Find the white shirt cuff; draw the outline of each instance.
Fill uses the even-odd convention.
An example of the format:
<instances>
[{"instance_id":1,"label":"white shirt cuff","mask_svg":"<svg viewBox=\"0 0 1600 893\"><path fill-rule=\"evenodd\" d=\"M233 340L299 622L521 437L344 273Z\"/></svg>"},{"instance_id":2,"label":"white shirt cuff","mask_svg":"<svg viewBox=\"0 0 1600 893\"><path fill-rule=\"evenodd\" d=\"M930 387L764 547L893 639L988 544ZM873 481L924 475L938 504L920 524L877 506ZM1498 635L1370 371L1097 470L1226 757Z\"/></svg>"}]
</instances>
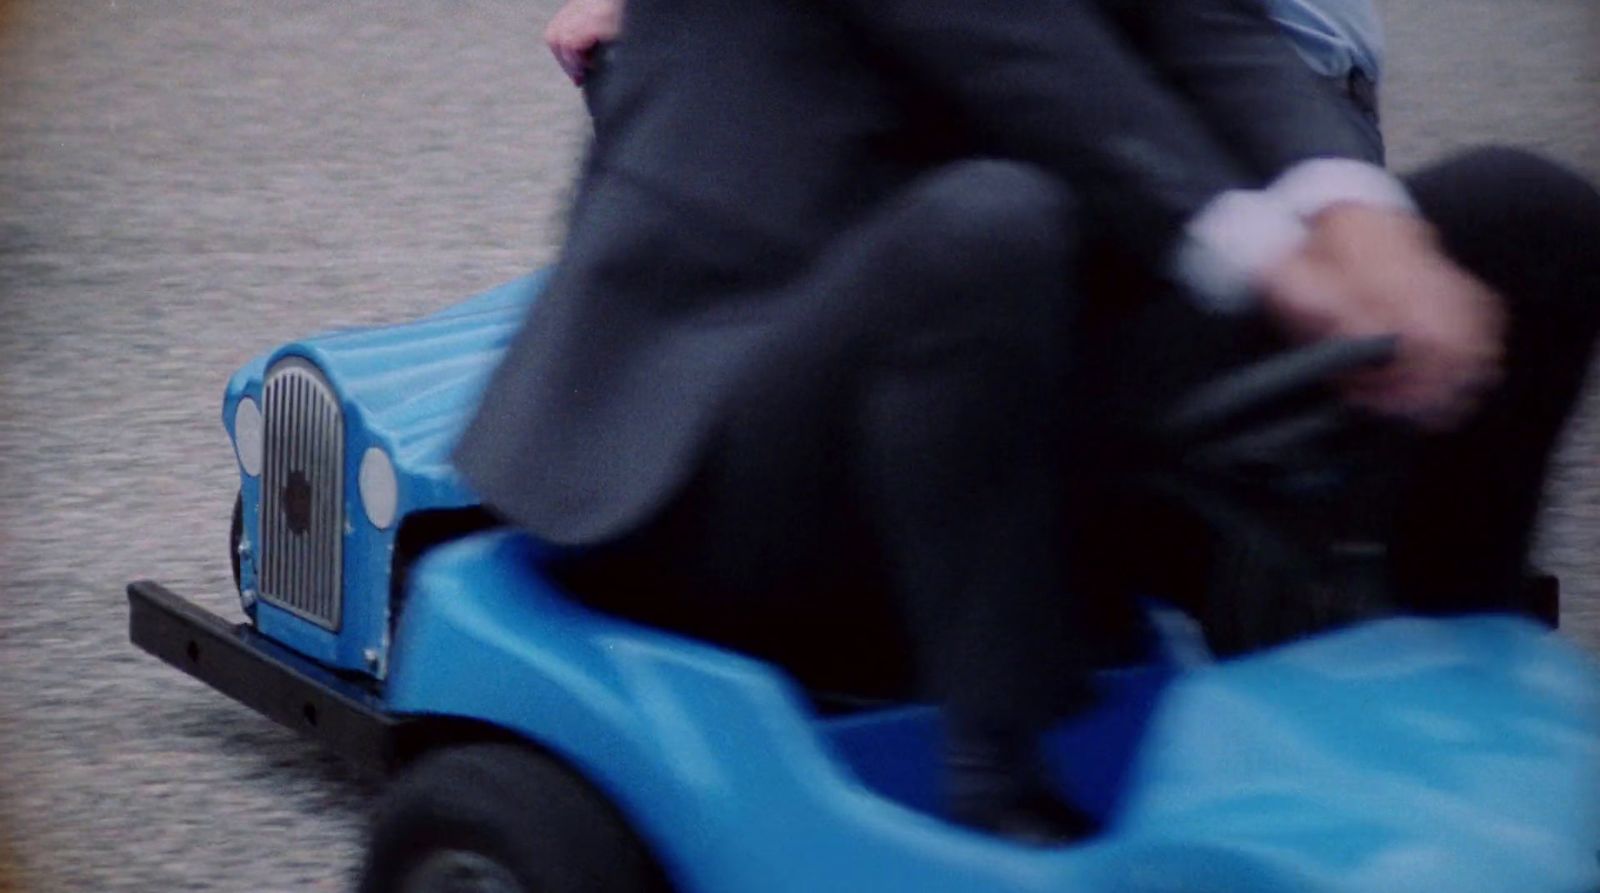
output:
<instances>
[{"instance_id":1,"label":"white shirt cuff","mask_svg":"<svg viewBox=\"0 0 1600 893\"><path fill-rule=\"evenodd\" d=\"M1264 190L1231 190L1210 201L1186 226L1173 260L1173 271L1179 282L1189 287L1198 303L1216 313L1236 313L1253 307L1255 286L1265 270L1296 252L1308 234L1307 222L1328 207L1345 201L1410 213L1417 213L1416 206L1401 183L1381 167L1352 159L1324 158L1304 161L1289 169Z\"/></svg>"},{"instance_id":2,"label":"white shirt cuff","mask_svg":"<svg viewBox=\"0 0 1600 893\"><path fill-rule=\"evenodd\" d=\"M1382 168L1366 162L1340 158L1320 158L1302 162L1289 169L1268 187L1267 191L1285 203L1303 220L1308 220L1332 205L1344 202L1351 202L1409 213L1417 213L1417 207L1399 180Z\"/></svg>"},{"instance_id":3,"label":"white shirt cuff","mask_svg":"<svg viewBox=\"0 0 1600 893\"><path fill-rule=\"evenodd\" d=\"M1284 202L1265 191L1231 190L1212 199L1186 226L1173 261L1173 273L1179 282L1189 287L1195 299L1207 310L1227 314L1242 312L1253 306L1255 286L1262 272L1295 252L1307 236L1306 226Z\"/></svg>"}]
</instances>

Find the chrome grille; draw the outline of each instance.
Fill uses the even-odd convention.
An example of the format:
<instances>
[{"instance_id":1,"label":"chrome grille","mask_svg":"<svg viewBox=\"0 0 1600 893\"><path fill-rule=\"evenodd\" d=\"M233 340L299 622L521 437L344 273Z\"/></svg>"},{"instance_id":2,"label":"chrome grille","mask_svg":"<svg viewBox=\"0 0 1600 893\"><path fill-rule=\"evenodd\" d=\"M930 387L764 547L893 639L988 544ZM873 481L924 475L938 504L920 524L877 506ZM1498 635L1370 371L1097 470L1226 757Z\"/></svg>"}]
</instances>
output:
<instances>
[{"instance_id":1,"label":"chrome grille","mask_svg":"<svg viewBox=\"0 0 1600 893\"><path fill-rule=\"evenodd\" d=\"M342 511L344 439L341 409L332 389L320 371L306 359L291 357L278 362L266 375L263 394L264 440L261 511L260 597L267 603L281 607L331 630L338 628L341 616Z\"/></svg>"}]
</instances>

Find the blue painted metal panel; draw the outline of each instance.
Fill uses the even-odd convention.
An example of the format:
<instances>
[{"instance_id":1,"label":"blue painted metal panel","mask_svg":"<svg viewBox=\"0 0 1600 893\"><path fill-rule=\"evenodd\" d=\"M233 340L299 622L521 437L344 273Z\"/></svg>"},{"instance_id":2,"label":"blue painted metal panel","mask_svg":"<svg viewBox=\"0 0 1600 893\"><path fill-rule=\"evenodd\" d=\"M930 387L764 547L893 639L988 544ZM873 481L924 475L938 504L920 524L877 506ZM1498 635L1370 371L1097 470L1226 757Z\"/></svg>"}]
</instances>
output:
<instances>
[{"instance_id":1,"label":"blue painted metal panel","mask_svg":"<svg viewBox=\"0 0 1600 893\"><path fill-rule=\"evenodd\" d=\"M1195 673L1170 689L1154 722L1118 823L1129 833L1196 848L1246 850L1258 861L1292 865L1303 889L1366 891L1600 891L1600 667L1591 656L1530 621L1504 616L1447 620L1395 619Z\"/></svg>"},{"instance_id":2,"label":"blue painted metal panel","mask_svg":"<svg viewBox=\"0 0 1600 893\"><path fill-rule=\"evenodd\" d=\"M1174 668L1156 666L1104 672L1096 679L1101 705L1075 722L1054 730L1047 740L1047 754L1054 782L1077 804L1097 816L1108 817L1116 813L1146 723L1175 672ZM939 755L943 732L936 710L929 706L908 706L856 714L825 720L820 726L836 753L862 783L880 794L918 810L937 814L943 810L938 795L941 769Z\"/></svg>"},{"instance_id":3,"label":"blue painted metal panel","mask_svg":"<svg viewBox=\"0 0 1600 893\"><path fill-rule=\"evenodd\" d=\"M549 587L535 570L538 548L512 533L482 535L438 549L419 567L398 631L386 692L387 706L397 713L469 716L518 731L568 759L623 807L687 891L915 890L920 891L1071 890L1082 871L1068 853L1034 852L960 829L878 795L846 771L799 696L781 674L758 662L694 642L601 617L574 604Z\"/></svg>"},{"instance_id":4,"label":"blue painted metal panel","mask_svg":"<svg viewBox=\"0 0 1600 893\"><path fill-rule=\"evenodd\" d=\"M501 531L439 549L421 568L401 622L386 699L395 713L472 717L514 730L562 755L617 801L687 891L806 890L961 891L1377 891L1590 891L1600 884L1600 666L1532 624L1500 618L1389 621L1170 678L1160 673L1127 675L1109 684L1103 711L1052 736L1052 761L1111 819L1108 833L1082 846L1047 850L1020 847L958 829L932 815L936 724L926 711L910 708L834 720L818 719L776 669L718 649L597 615L565 599L538 573L539 548Z\"/></svg>"},{"instance_id":5,"label":"blue painted metal panel","mask_svg":"<svg viewBox=\"0 0 1600 893\"><path fill-rule=\"evenodd\" d=\"M238 401L246 396L260 403L264 372L286 356L303 356L320 367L340 397L345 422L344 497L345 532L343 558L344 612L340 628L333 633L266 603L256 605L255 620L261 632L334 668L383 674L388 650L390 571L399 520L416 511L477 505L480 501L449 463L450 454L497 362L550 275L542 270L419 320L398 325L327 333L291 342L253 360L230 378L223 404L224 425L233 440L233 417ZM365 450L375 446L386 451L394 464L399 494L396 523L381 531L368 522L358 494L358 468ZM241 470L246 542L251 550L241 565L241 584L255 588L254 544L259 543L260 482Z\"/></svg>"}]
</instances>

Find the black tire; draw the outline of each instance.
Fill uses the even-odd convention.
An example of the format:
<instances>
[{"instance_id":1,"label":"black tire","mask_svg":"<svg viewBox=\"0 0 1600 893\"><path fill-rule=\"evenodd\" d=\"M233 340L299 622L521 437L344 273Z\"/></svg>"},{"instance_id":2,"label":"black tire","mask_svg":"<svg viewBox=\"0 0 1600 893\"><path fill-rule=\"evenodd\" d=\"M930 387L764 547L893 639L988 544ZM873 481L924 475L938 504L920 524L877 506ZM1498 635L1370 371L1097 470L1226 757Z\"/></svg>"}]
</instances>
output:
<instances>
[{"instance_id":1,"label":"black tire","mask_svg":"<svg viewBox=\"0 0 1600 893\"><path fill-rule=\"evenodd\" d=\"M565 766L529 748L506 742L454 746L426 756L395 782L378 810L359 889L364 893L444 893L451 890L503 890L512 893L654 893L670 889L646 849L607 800Z\"/></svg>"},{"instance_id":2,"label":"black tire","mask_svg":"<svg viewBox=\"0 0 1600 893\"><path fill-rule=\"evenodd\" d=\"M233 509L230 531L229 554L233 580L237 591L241 591L241 570L239 549L243 534L242 503L242 492L237 494Z\"/></svg>"}]
</instances>

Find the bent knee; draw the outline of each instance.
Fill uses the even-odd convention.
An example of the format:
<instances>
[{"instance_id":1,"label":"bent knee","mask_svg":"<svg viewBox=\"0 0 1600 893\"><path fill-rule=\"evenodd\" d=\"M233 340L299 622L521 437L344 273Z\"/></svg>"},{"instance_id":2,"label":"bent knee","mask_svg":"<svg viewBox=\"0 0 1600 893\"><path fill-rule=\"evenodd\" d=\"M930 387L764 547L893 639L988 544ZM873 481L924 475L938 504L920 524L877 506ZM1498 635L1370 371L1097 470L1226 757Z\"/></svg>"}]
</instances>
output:
<instances>
[{"instance_id":1,"label":"bent knee","mask_svg":"<svg viewBox=\"0 0 1600 893\"><path fill-rule=\"evenodd\" d=\"M881 330L894 333L891 338L928 343L930 333L942 333L934 343L956 338L969 345L984 343L1020 350L1056 337L1073 314L1074 204L1067 188L1057 179L1029 165L1000 161L978 160L951 163L908 186L895 212L884 261L897 272L897 287L878 295Z\"/></svg>"},{"instance_id":2,"label":"bent knee","mask_svg":"<svg viewBox=\"0 0 1600 893\"><path fill-rule=\"evenodd\" d=\"M1509 232L1529 228L1536 233L1569 233L1593 245L1600 234L1600 193L1592 183L1566 166L1528 150L1501 145L1474 149L1447 161L1420 176L1419 189L1447 186L1460 202L1471 202L1481 208L1481 214L1499 221L1498 228Z\"/></svg>"},{"instance_id":3,"label":"bent knee","mask_svg":"<svg viewBox=\"0 0 1600 893\"><path fill-rule=\"evenodd\" d=\"M1422 172L1408 182L1423 212L1441 230L1447 246L1457 259L1501 290L1509 301L1545 312L1576 313L1585 323L1600 314L1600 233L1600 194L1590 182L1562 165L1525 150L1501 147L1472 150Z\"/></svg>"},{"instance_id":4,"label":"bent knee","mask_svg":"<svg viewBox=\"0 0 1600 893\"><path fill-rule=\"evenodd\" d=\"M999 249L1018 253L1031 249L1064 254L1070 251L1076 239L1076 205L1064 181L1026 163L988 159L951 162L910 186L908 202L918 228L929 234L931 242L968 253Z\"/></svg>"},{"instance_id":5,"label":"bent knee","mask_svg":"<svg viewBox=\"0 0 1600 893\"><path fill-rule=\"evenodd\" d=\"M992 215L1002 220L1017 216L1044 213L1059 213L1070 217L1070 191L1062 180L1041 168L1027 163L998 159L969 159L946 164L929 173L912 186L913 192L926 211L941 213Z\"/></svg>"}]
</instances>

